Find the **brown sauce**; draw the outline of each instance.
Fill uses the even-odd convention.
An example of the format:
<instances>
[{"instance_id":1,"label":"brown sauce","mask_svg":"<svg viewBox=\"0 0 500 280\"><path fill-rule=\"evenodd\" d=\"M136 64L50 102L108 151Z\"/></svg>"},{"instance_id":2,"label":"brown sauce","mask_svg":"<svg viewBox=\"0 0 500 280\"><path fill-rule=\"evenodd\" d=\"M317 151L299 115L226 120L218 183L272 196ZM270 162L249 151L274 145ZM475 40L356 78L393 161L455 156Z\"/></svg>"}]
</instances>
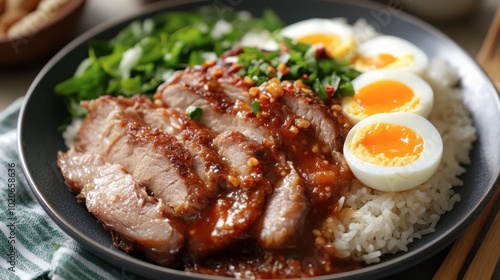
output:
<instances>
[{"instance_id":1,"label":"brown sauce","mask_svg":"<svg viewBox=\"0 0 500 280\"><path fill-rule=\"evenodd\" d=\"M241 232L239 238L234 242L215 254L201 258L187 254L184 259L184 270L204 274L244 278L257 278L261 279L307 277L343 272L361 268L361 264L355 261L343 260L336 258L333 249L316 244L316 236L314 232L321 229L327 216L335 215L337 211L337 201L350 184L350 177L346 177L340 166L335 162L327 145L318 140L311 126L296 127L303 120L279 102L271 102L273 99L260 99L260 112L256 114L249 111L243 112L247 117L276 132L279 143L279 150L283 152L286 159L294 162L294 166L300 174L305 185L310 205L308 214L295 247L277 250L264 249L254 237L248 232ZM231 74L239 68L233 65L225 66L227 71L220 72L222 76L213 77L210 73L211 65L203 69L203 81L198 88L191 88L198 91L221 112L233 112L235 103L227 99L223 93L223 89L217 81L223 79L225 83L230 83L240 88L250 89L249 85L245 84L242 78ZM340 111L329 108L335 108L337 101L333 100L324 104L341 126L344 136L350 128L350 124ZM216 216L205 216L201 215L200 219L207 229L213 227L208 225L215 223ZM204 226L196 226L201 232L196 233L206 236L210 235L210 231L203 231ZM285 89L290 91L299 90L292 86ZM197 72L199 68L191 70ZM226 211L230 210L228 205Z\"/></svg>"}]
</instances>

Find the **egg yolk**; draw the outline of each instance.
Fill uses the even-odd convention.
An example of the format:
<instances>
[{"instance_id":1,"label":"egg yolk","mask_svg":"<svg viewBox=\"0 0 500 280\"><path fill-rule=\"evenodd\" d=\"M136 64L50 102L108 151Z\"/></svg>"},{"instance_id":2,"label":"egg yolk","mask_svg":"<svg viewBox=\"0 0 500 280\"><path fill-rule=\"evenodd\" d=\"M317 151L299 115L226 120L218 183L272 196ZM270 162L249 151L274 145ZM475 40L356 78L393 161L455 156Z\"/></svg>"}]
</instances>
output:
<instances>
[{"instance_id":1,"label":"egg yolk","mask_svg":"<svg viewBox=\"0 0 500 280\"><path fill-rule=\"evenodd\" d=\"M341 43L341 39L337 36L333 34L325 34L318 33L314 34L310 34L299 38L299 41L303 43L308 43L312 45L318 44L322 44L325 48L326 52L330 57L334 57L337 53L337 48Z\"/></svg>"},{"instance_id":2,"label":"egg yolk","mask_svg":"<svg viewBox=\"0 0 500 280\"><path fill-rule=\"evenodd\" d=\"M370 84L361 88L354 96L355 100L365 113L369 115L386 112L390 112L410 102L414 98L414 94L413 90L401 82L388 80L382 80Z\"/></svg>"},{"instance_id":3,"label":"egg yolk","mask_svg":"<svg viewBox=\"0 0 500 280\"><path fill-rule=\"evenodd\" d=\"M384 53L378 54L380 55L369 57L365 57L361 58L361 60L362 64L371 66L372 67L376 69L379 69L384 68L393 63L397 61L398 58L390 54Z\"/></svg>"},{"instance_id":4,"label":"egg yolk","mask_svg":"<svg viewBox=\"0 0 500 280\"><path fill-rule=\"evenodd\" d=\"M354 152L357 156L366 161L375 164L385 166L401 166L409 164L417 160L423 152L424 142L422 137L412 129L403 125L387 123L375 123L362 128L357 132L356 141L353 142L355 148Z\"/></svg>"}]
</instances>

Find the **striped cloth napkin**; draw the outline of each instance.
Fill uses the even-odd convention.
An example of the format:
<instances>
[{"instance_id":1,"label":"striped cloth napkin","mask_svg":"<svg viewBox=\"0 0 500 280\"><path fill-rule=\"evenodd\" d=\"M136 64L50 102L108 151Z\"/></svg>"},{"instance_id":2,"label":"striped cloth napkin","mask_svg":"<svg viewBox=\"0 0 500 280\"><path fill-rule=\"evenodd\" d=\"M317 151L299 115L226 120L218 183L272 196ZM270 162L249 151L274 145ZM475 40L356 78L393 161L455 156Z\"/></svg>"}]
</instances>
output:
<instances>
[{"instance_id":1,"label":"striped cloth napkin","mask_svg":"<svg viewBox=\"0 0 500 280\"><path fill-rule=\"evenodd\" d=\"M1 198L0 207L0 279L63 279L67 280L76 279L80 280L85 279L143 279L106 262L83 249L78 243L63 232L47 215L34 197L27 183L19 158L16 140L17 136L17 123L22 100L20 98L0 114L0 194Z\"/></svg>"}]
</instances>

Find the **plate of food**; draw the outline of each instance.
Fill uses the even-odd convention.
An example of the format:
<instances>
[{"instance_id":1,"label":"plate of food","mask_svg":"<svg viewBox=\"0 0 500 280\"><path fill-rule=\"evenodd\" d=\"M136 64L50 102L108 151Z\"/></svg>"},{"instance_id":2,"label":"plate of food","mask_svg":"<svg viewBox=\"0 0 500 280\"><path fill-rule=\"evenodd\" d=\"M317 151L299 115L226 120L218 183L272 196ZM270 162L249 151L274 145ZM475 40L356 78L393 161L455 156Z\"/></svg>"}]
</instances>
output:
<instances>
[{"instance_id":1,"label":"plate of food","mask_svg":"<svg viewBox=\"0 0 500 280\"><path fill-rule=\"evenodd\" d=\"M286 7L279 1L164 1L152 4L133 16L101 25L71 42L46 65L32 84L24 102L19 123L19 146L21 159L34 194L52 219L87 250L118 266L151 279L293 278L334 279L371 279L390 276L427 259L453 242L477 216L498 187L500 167L499 128L490 124L500 117L499 101L496 90L481 68L456 44L433 27L403 12L401 6L386 6L370 2L326 1L288 1Z\"/></svg>"}]
</instances>

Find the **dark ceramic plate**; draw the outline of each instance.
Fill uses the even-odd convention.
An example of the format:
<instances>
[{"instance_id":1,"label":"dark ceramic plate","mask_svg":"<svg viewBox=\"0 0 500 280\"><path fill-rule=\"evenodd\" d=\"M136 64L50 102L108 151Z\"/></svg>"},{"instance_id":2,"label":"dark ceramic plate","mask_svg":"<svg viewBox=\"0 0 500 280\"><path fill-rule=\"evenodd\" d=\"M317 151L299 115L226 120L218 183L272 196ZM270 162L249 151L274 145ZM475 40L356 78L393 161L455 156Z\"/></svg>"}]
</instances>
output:
<instances>
[{"instance_id":1,"label":"dark ceramic plate","mask_svg":"<svg viewBox=\"0 0 500 280\"><path fill-rule=\"evenodd\" d=\"M434 28L392 7L366 3L342 1L285 1L272 0L262 1L239 0L235 1L211 1L202 3L212 5L223 14L226 9L248 10L258 16L266 6L272 8L288 23L312 17L345 17L352 23L359 18L365 18L383 33L399 36L415 43L429 55L430 59L440 56L459 71L465 102L472 114L479 138L472 152L472 164L466 167L468 172L463 176L464 186L455 189L463 198L452 211L443 215L434 232L410 244L408 252L385 256L381 262L356 271L321 277L317 279L372 279L385 277L409 270L446 248L458 237L478 214L490 198L499 182L500 158L500 146L498 142L500 135L500 126L492 125L500 118L499 99L493 85L481 69L460 47ZM71 43L56 55L43 69L30 88L23 106L19 123L19 146L21 158L30 184L39 202L55 222L72 237L88 250L108 261L145 277L169 279L188 279L196 276L145 262L113 248L110 236L87 210L77 202L74 196L68 191L56 166L56 152L65 148L61 133L56 129L68 115L62 103L53 91L55 85L71 75L81 60L87 56L86 41L90 39L109 39L134 19L143 19L161 11L176 9L191 9L200 3L179 1L158 2L141 11L135 16L101 26L85 34Z\"/></svg>"}]
</instances>

